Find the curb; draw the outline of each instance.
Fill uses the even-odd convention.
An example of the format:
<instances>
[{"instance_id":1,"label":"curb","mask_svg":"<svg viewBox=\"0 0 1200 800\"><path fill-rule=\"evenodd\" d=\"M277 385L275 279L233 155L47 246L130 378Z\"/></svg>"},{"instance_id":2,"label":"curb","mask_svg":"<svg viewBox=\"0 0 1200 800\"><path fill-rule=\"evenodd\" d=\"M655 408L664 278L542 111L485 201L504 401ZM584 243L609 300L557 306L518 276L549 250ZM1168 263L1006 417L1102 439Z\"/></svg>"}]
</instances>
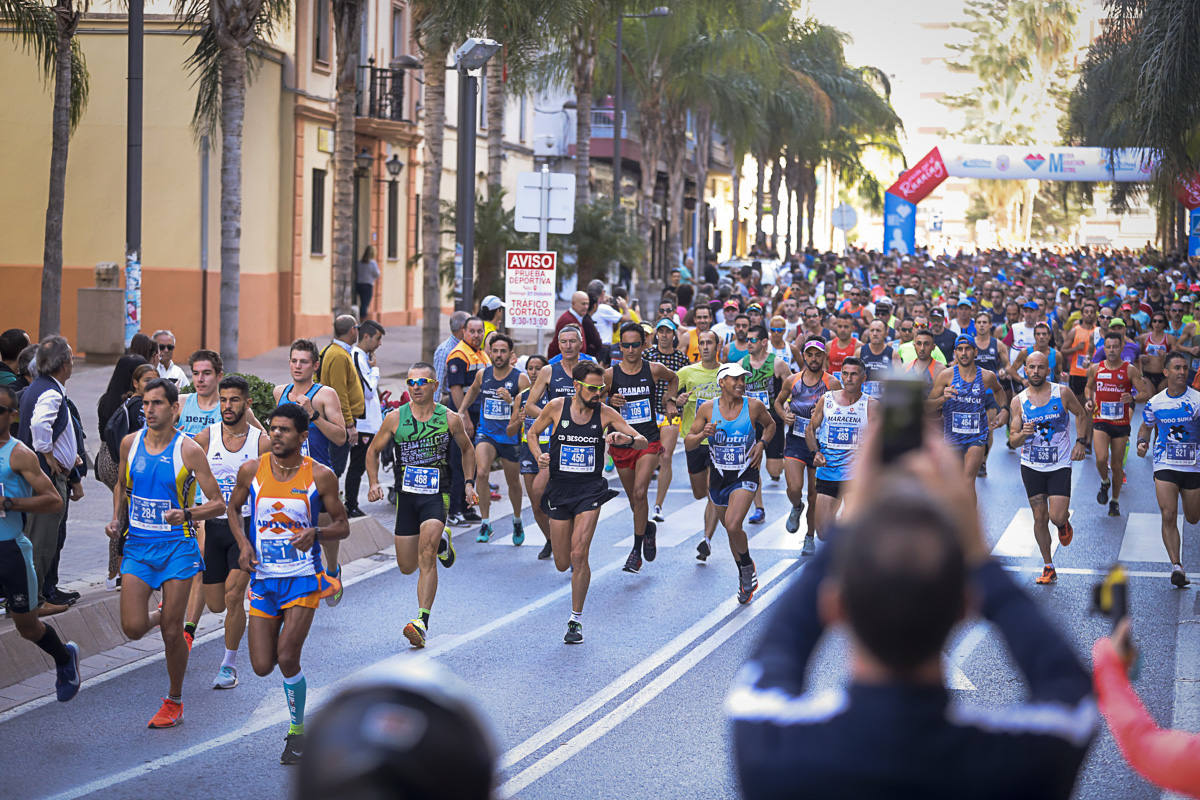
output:
<instances>
[{"instance_id":1,"label":"curb","mask_svg":"<svg viewBox=\"0 0 1200 800\"><path fill-rule=\"evenodd\" d=\"M126 651L125 655L141 657L149 650L160 650L162 645L149 640L150 636L133 643L124 636L120 626L120 593L100 590L85 594L69 611L43 619L55 628L64 641L73 640L80 647L80 662L90 659L89 665L98 668L115 666L123 660L120 653L109 653L116 648ZM14 705L32 699L54 687L53 660L33 644L23 639L10 619L5 618L0 624L0 707ZM350 534L340 545L339 560L343 566L372 555L393 545L393 535L373 516L350 519Z\"/></svg>"}]
</instances>

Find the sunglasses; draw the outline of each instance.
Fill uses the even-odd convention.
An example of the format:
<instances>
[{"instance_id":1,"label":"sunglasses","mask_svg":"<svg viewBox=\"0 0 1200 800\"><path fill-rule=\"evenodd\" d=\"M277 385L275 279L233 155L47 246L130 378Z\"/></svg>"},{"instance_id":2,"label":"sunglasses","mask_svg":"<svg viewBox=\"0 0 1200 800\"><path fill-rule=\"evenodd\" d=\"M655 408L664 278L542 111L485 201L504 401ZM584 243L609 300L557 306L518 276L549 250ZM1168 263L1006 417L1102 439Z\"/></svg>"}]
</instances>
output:
<instances>
[{"instance_id":1,"label":"sunglasses","mask_svg":"<svg viewBox=\"0 0 1200 800\"><path fill-rule=\"evenodd\" d=\"M0 414L13 414L18 413L18 409L10 407L4 406L0 406Z\"/></svg>"},{"instance_id":2,"label":"sunglasses","mask_svg":"<svg viewBox=\"0 0 1200 800\"><path fill-rule=\"evenodd\" d=\"M171 344L158 344L158 351L172 351L175 349L175 345Z\"/></svg>"},{"instance_id":3,"label":"sunglasses","mask_svg":"<svg viewBox=\"0 0 1200 800\"><path fill-rule=\"evenodd\" d=\"M751 344L755 344L762 340L760 337L755 336L753 337L748 337L747 341Z\"/></svg>"},{"instance_id":4,"label":"sunglasses","mask_svg":"<svg viewBox=\"0 0 1200 800\"><path fill-rule=\"evenodd\" d=\"M643 342L621 342L619 346L623 349L635 349L639 348L643 346Z\"/></svg>"},{"instance_id":5,"label":"sunglasses","mask_svg":"<svg viewBox=\"0 0 1200 800\"><path fill-rule=\"evenodd\" d=\"M786 331L786 327L773 327L768 330L773 333L781 333Z\"/></svg>"},{"instance_id":6,"label":"sunglasses","mask_svg":"<svg viewBox=\"0 0 1200 800\"><path fill-rule=\"evenodd\" d=\"M581 387L593 390L598 392L603 391L606 387L602 384L598 385L585 382L581 381L576 381Z\"/></svg>"},{"instance_id":7,"label":"sunglasses","mask_svg":"<svg viewBox=\"0 0 1200 800\"><path fill-rule=\"evenodd\" d=\"M412 379L407 379L406 383L409 387L416 388L423 387L431 383L435 382L436 379L427 377L420 377Z\"/></svg>"}]
</instances>

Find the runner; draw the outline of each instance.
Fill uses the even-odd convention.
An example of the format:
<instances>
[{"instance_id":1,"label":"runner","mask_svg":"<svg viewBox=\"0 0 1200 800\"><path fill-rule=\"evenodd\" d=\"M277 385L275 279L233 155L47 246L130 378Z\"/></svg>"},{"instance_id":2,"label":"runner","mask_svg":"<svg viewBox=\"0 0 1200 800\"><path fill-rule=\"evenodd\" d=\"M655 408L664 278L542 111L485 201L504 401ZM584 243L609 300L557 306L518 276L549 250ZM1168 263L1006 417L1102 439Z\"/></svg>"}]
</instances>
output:
<instances>
[{"instance_id":1,"label":"runner","mask_svg":"<svg viewBox=\"0 0 1200 800\"><path fill-rule=\"evenodd\" d=\"M521 515L522 491L519 470L519 436L507 432L515 396L530 387L529 377L512 367L513 340L505 334L493 333L486 347L492 363L478 371L463 397L459 416L469 438L474 433L475 485L483 484L488 489L491 466L498 455L505 476L512 513L512 541L517 547L524 543L525 537ZM476 542L487 543L494 534L490 516L490 489L478 493L479 508L482 519ZM482 399L478 431L474 431L469 410L480 395Z\"/></svg>"},{"instance_id":2,"label":"runner","mask_svg":"<svg viewBox=\"0 0 1200 800\"><path fill-rule=\"evenodd\" d=\"M714 332L708 331L699 337L700 360L679 370L678 375L680 392L677 396L677 402L681 404L681 430L690 431L699 407L720 395L720 390L717 375L721 365L717 358L721 348L719 337ZM708 494L708 470L709 456L707 439L688 449L685 436L685 458L694 499L705 499ZM703 537L697 546L697 559L704 563L711 553L711 540L717 526L717 512L712 503L708 502L705 507Z\"/></svg>"},{"instance_id":3,"label":"runner","mask_svg":"<svg viewBox=\"0 0 1200 800\"><path fill-rule=\"evenodd\" d=\"M727 363L739 361L747 355L749 351L748 339L750 326L749 316L744 313L738 313L734 320L732 337L727 343L723 360Z\"/></svg>"},{"instance_id":4,"label":"runner","mask_svg":"<svg viewBox=\"0 0 1200 800\"><path fill-rule=\"evenodd\" d=\"M776 412L788 427L785 451L785 469L788 499L793 504L785 528L790 533L796 533L799 528L800 515L804 512L805 504L803 499L806 485L809 500L806 518L807 526L801 555L812 555L815 551L815 494L816 468L814 464L815 451L810 449L805 435L815 406L821 403L823 395L828 391L842 388L840 381L832 375L824 371L825 355L825 342L818 337L810 337L804 344L802 371L786 378L774 404Z\"/></svg>"},{"instance_id":5,"label":"runner","mask_svg":"<svg viewBox=\"0 0 1200 800\"><path fill-rule=\"evenodd\" d=\"M845 358L856 355L861 342L852 337L854 329L854 318L848 313L843 311L837 314L834 324L835 338L829 341L827 350L829 370L834 374L840 374L842 364Z\"/></svg>"},{"instance_id":6,"label":"runner","mask_svg":"<svg viewBox=\"0 0 1200 800\"><path fill-rule=\"evenodd\" d=\"M1188 358L1182 353L1174 350L1165 357L1164 368L1166 387L1147 401L1138 435L1137 451L1138 457L1145 457L1150 447L1152 432L1154 437L1153 459L1155 492L1161 516L1162 537L1172 568L1170 580L1173 586L1181 588L1189 583L1181 563L1181 537L1177 519L1179 503L1182 498L1185 519L1192 525L1200 523L1200 467L1197 463L1197 453L1200 448L1200 392L1187 386Z\"/></svg>"},{"instance_id":7,"label":"runner","mask_svg":"<svg viewBox=\"0 0 1200 800\"><path fill-rule=\"evenodd\" d=\"M840 378L842 386L840 390L830 389L823 393L820 402L813 405L810 422L805 429L805 437L808 450L814 453L813 465L817 468L814 488L816 493L815 524L817 537L824 540L834 521L846 483L852 478L854 455L866 426L873 421L878 411L879 401L864 394L861 390L867 373L861 359L851 356L844 360Z\"/></svg>"},{"instance_id":8,"label":"runner","mask_svg":"<svg viewBox=\"0 0 1200 800\"><path fill-rule=\"evenodd\" d=\"M305 705L307 685L300 659L326 579L321 553L328 541L344 539L350 534L348 519L339 494L337 477L330 468L301 453L311 422L310 414L296 403L283 402L268 417L270 452L245 461L238 469L236 483L230 494L229 507L239 511L248 505L251 522L244 531L241 512L228 515L229 528L239 546L239 568L252 576L249 587L250 601L248 643L251 664L257 676L266 677L279 667L290 720L280 764L297 764L303 754ZM327 526L319 523L320 509L326 510L331 521Z\"/></svg>"},{"instance_id":9,"label":"runner","mask_svg":"<svg viewBox=\"0 0 1200 800\"><path fill-rule=\"evenodd\" d=\"M797 367L797 360L794 352L787 340L790 334L794 334L799 326L799 318L796 314L796 326L789 330L785 318L777 314L770 319L768 351L787 365L790 371L795 371ZM795 301L789 298L784 304L791 303L794 307Z\"/></svg>"},{"instance_id":10,"label":"runner","mask_svg":"<svg viewBox=\"0 0 1200 800\"><path fill-rule=\"evenodd\" d=\"M224 629L225 654L213 684L213 689L231 689L237 687L236 655L247 624L244 600L251 575L239 567L240 547L230 528L226 512L206 522L203 540L204 568L202 575L203 596L208 609L215 613L225 612ZM250 386L241 375L230 375L221 379L219 386L220 420L196 435L195 441L205 452L211 470L222 493L222 500L227 504L237 482L238 470L245 462L259 457L270 449L270 439L250 424ZM249 525L250 507L245 504L240 510L246 529Z\"/></svg>"},{"instance_id":11,"label":"runner","mask_svg":"<svg viewBox=\"0 0 1200 800\"><path fill-rule=\"evenodd\" d=\"M700 355L698 339L701 334L711 329L713 317L711 309L706 305L697 305L692 311L692 318L695 325L687 334L687 340L686 355L690 363L697 363L700 359Z\"/></svg>"},{"instance_id":12,"label":"runner","mask_svg":"<svg viewBox=\"0 0 1200 800\"><path fill-rule=\"evenodd\" d=\"M551 554L548 518L540 505L540 491L535 489L539 469L529 450L526 437L528 428L534 419L525 416L526 403L532 386L520 392L516 401L512 405L512 413L506 432L510 435L520 435L519 462L519 470L523 479L525 491L531 502L531 509L536 523L543 534L545 544L538 556L539 560L549 558ZM547 359L539 353L528 357L525 364L525 373L527 377L531 375L535 377L547 366Z\"/></svg>"},{"instance_id":13,"label":"runner","mask_svg":"<svg viewBox=\"0 0 1200 800\"><path fill-rule=\"evenodd\" d=\"M33 561L33 548L23 529L24 514L52 513L61 512L63 501L54 485L43 471L35 453L11 434L10 426L18 409L17 395L8 385L0 385L0 546L0 597L4 597L6 610L21 637L34 644L54 660L56 697L61 703L73 699L80 689L79 648L73 641L63 642L55 629L41 621L34 606L38 597L37 577Z\"/></svg>"},{"instance_id":14,"label":"runner","mask_svg":"<svg viewBox=\"0 0 1200 800\"><path fill-rule=\"evenodd\" d=\"M612 406L631 427L647 442L639 447L613 445L609 451L628 499L634 517L634 543L623 570L632 573L639 572L643 561L652 562L656 557L656 522L649 520L648 488L663 449L659 437L659 428L655 417L657 382L666 381L667 387L661 403L671 416L675 416L678 375L664 364L648 362L642 355L646 334L637 323L627 323L620 328L621 360L604 371L604 384Z\"/></svg>"},{"instance_id":15,"label":"runner","mask_svg":"<svg viewBox=\"0 0 1200 800\"><path fill-rule=\"evenodd\" d=\"M1122 359L1124 336L1120 330L1111 330L1105 337L1104 346L1105 360L1089 367L1085 408L1092 413L1093 427L1092 439L1100 483L1096 501L1102 505L1108 503L1108 516L1120 516L1119 497L1124 481L1124 461L1131 430L1131 421L1134 404L1134 391L1147 398L1154 394L1143 380L1139 367Z\"/></svg>"},{"instance_id":16,"label":"runner","mask_svg":"<svg viewBox=\"0 0 1200 800\"><path fill-rule=\"evenodd\" d=\"M659 427L659 438L662 449L659 457L656 495L652 521L656 523L663 522L662 507L665 503L666 495L673 478L673 457L679 437L681 420L677 403L673 404L669 413L665 402L667 383L660 380L657 385L657 401L656 416ZM676 372L689 364L688 358L676 347L676 326L670 318L662 318L657 321L654 331L656 345L645 354L646 360L663 365Z\"/></svg>"},{"instance_id":17,"label":"runner","mask_svg":"<svg viewBox=\"0 0 1200 800\"><path fill-rule=\"evenodd\" d=\"M406 383L411 401L387 414L367 453L368 501L375 502L385 497L378 476L381 452L391 444L395 449L394 468L398 477L397 505L394 538L397 565L404 576L419 570L417 586L418 616L407 623L402 632L414 648L421 648L425 645L431 611L438 585L437 561L449 569L457 559L450 532L446 525L449 503L448 493L450 485L448 454L450 440L457 441L461 449L465 473L471 477L477 474L474 462L475 453L460 416L434 400L439 390L435 367L425 362L417 362L408 369ZM465 479L465 495L469 503L476 503L475 477Z\"/></svg>"},{"instance_id":18,"label":"runner","mask_svg":"<svg viewBox=\"0 0 1200 800\"><path fill-rule=\"evenodd\" d=\"M310 339L296 339L291 345L289 352L289 365L292 382L275 386L273 393L276 404L295 403L310 417L307 436L301 438L301 455L308 456L318 463L333 469L332 446L344 444L349 438L339 396L333 388L314 382L314 376L319 366L318 349ZM343 593L337 556L339 543L335 541L328 541L321 555L327 577L332 581L333 593L324 596L328 606L333 607L340 603ZM328 524L327 520L320 520L321 524Z\"/></svg>"},{"instance_id":19,"label":"runner","mask_svg":"<svg viewBox=\"0 0 1200 800\"><path fill-rule=\"evenodd\" d=\"M1064 343L1061 352L1069 369L1069 383L1071 390L1082 403L1086 386L1088 369L1091 365L1094 348L1094 332L1096 327L1097 305L1095 299L1089 299L1084 302L1079 321L1064 333Z\"/></svg>"},{"instance_id":20,"label":"runner","mask_svg":"<svg viewBox=\"0 0 1200 800\"><path fill-rule=\"evenodd\" d=\"M765 443L774 435L775 423L767 408L761 401L746 397L745 377L749 373L739 364L724 364L716 374L721 396L699 408L685 441L685 446L694 449L705 439L709 444L709 501L716 509L717 516L727 533L730 547L738 572L737 601L743 605L750 602L758 586L755 564L751 558L743 521L760 483L758 468L766 448Z\"/></svg>"},{"instance_id":21,"label":"runner","mask_svg":"<svg viewBox=\"0 0 1200 800\"><path fill-rule=\"evenodd\" d=\"M1141 349L1140 364L1141 369L1152 390L1151 394L1159 392L1164 381L1163 370L1165 356L1177 346L1177 338L1166 332L1168 318L1164 312L1155 312L1151 318L1150 331L1138 338Z\"/></svg>"},{"instance_id":22,"label":"runner","mask_svg":"<svg viewBox=\"0 0 1200 800\"><path fill-rule=\"evenodd\" d=\"M917 327L912 343L915 357L903 365L902 372L910 373L921 378L927 386L932 387L938 375L946 369L945 365L935 360L932 355L937 351L933 334L927 327Z\"/></svg>"},{"instance_id":23,"label":"runner","mask_svg":"<svg viewBox=\"0 0 1200 800\"><path fill-rule=\"evenodd\" d=\"M1060 545L1068 546L1073 538L1073 528L1070 522L1071 462L1084 459L1087 436L1088 418L1074 394L1061 385L1048 381L1049 367L1047 356L1035 351L1026 361L1028 387L1011 400L1010 441L1014 448L1020 447L1021 474L1034 520L1034 536L1044 562L1043 572L1034 581L1042 585L1053 583L1058 578L1052 560L1049 521L1055 524ZM1069 415L1075 415L1077 439L1072 447L1069 432Z\"/></svg>"},{"instance_id":24,"label":"runner","mask_svg":"<svg viewBox=\"0 0 1200 800\"><path fill-rule=\"evenodd\" d=\"M745 396L758 400L767 408L775 423L775 433L770 439L766 439L765 462L767 472L773 482L777 483L783 473L786 434L781 420L773 409L773 399L777 397L783 381L793 373L786 363L767 350L769 343L766 327L759 325L751 328L748 340L751 352L739 363L748 374L745 380ZM766 518L761 481L755 495L755 509L747 521L752 524L762 524Z\"/></svg>"},{"instance_id":25,"label":"runner","mask_svg":"<svg viewBox=\"0 0 1200 800\"><path fill-rule=\"evenodd\" d=\"M156 625L161 629L170 688L161 708L149 721L150 728L173 727L183 722L182 686L190 649L182 631L189 589L194 576L204 568L193 522L218 516L226 507L202 449L173 426L180 409L178 389L171 380L160 378L150 382L143 395L145 427L122 438L118 474L123 490L114 492L113 518L105 528L109 538L117 538L125 531L120 608L122 631L129 639L138 640ZM151 613L147 610L151 592L161 590L161 609ZM202 504L191 507L197 485L209 499Z\"/></svg>"},{"instance_id":26,"label":"runner","mask_svg":"<svg viewBox=\"0 0 1200 800\"><path fill-rule=\"evenodd\" d=\"M1061 374L1061 365L1066 362L1057 349L1051 346L1052 330L1048 322L1037 322L1034 327L1033 331L1034 344L1019 350L1015 359L1009 364L1008 373L1015 385L1026 386L1024 379L1024 365L1028 356L1035 352L1039 352L1046 356L1048 363L1048 381L1056 383L1060 382Z\"/></svg>"},{"instance_id":27,"label":"runner","mask_svg":"<svg viewBox=\"0 0 1200 800\"><path fill-rule=\"evenodd\" d=\"M882 394L882 383L898 359L893 352L892 346L887 343L887 330L883 321L876 319L867 327L866 342L861 345L857 355L867 369L867 377L863 387L864 393L878 400Z\"/></svg>"},{"instance_id":28,"label":"runner","mask_svg":"<svg viewBox=\"0 0 1200 800\"><path fill-rule=\"evenodd\" d=\"M995 373L1007 398L1014 396L1008 374L1008 348L1000 341L993 336L993 318L990 311L983 309L976 314L975 321L976 367ZM987 478L987 461L993 441L993 429L989 427L985 450L984 459L980 466L978 477ZM992 397L989 402L994 406L996 400Z\"/></svg>"},{"instance_id":29,"label":"runner","mask_svg":"<svg viewBox=\"0 0 1200 800\"><path fill-rule=\"evenodd\" d=\"M549 517L555 564L559 571L571 570L572 610L563 642L577 645L583 641L582 614L591 576L589 553L601 506L618 495L603 476L604 444L644 449L649 445L644 436L632 428L619 413L601 402L605 387L605 369L593 361L575 365L571 376L577 388L573 396L551 399L540 412L529 431L529 447L541 470L546 471L548 480L541 504ZM538 436L547 430L552 438L547 450L542 450Z\"/></svg>"}]
</instances>

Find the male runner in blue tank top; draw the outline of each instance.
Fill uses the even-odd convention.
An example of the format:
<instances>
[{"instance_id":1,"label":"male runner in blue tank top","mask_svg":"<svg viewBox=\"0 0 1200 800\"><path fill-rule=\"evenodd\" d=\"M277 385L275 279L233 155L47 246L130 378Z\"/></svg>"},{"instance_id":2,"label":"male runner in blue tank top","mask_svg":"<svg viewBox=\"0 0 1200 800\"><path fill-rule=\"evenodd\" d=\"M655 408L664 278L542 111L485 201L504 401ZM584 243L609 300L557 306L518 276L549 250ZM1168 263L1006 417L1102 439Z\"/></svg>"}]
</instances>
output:
<instances>
[{"instance_id":1,"label":"male runner in blue tank top","mask_svg":"<svg viewBox=\"0 0 1200 800\"><path fill-rule=\"evenodd\" d=\"M309 456L319 463L333 468L331 445L343 445L349 438L339 396L334 388L313 382L319 365L319 350L310 339L297 339L292 343L289 353L289 365L292 382L274 387L274 398L277 403L291 402L300 406L310 417L307 439L303 441L301 454ZM328 577L332 579L337 590L325 598L327 605L332 607L340 603L343 594L338 561L339 541L330 541L323 551L323 563ZM323 519L321 524L328 524L328 519Z\"/></svg>"},{"instance_id":2,"label":"male runner in blue tank top","mask_svg":"<svg viewBox=\"0 0 1200 800\"><path fill-rule=\"evenodd\" d=\"M867 374L865 366L857 356L849 356L843 361L840 373L841 390L828 389L813 407L809 423L804 434L808 450L814 453L813 464L816 468L816 483L815 521L817 537L823 541L833 524L845 489L854 472L854 461L867 426L878 412L879 401L863 393L862 388Z\"/></svg>"}]
</instances>

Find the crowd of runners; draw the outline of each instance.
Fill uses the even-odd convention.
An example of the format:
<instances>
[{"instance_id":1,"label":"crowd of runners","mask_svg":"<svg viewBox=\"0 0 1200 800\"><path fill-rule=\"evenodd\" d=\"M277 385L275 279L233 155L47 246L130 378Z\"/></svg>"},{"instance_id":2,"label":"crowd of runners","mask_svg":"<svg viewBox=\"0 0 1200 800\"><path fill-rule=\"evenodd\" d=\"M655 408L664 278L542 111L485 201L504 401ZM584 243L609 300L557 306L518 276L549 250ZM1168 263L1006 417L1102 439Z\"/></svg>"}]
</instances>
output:
<instances>
[{"instance_id":1,"label":"crowd of runners","mask_svg":"<svg viewBox=\"0 0 1200 800\"><path fill-rule=\"evenodd\" d=\"M991 449L1016 449L1044 566L1036 584L1055 582L1050 523L1061 547L1071 544L1072 463L1094 457L1098 502L1119 517L1121 493L1150 488L1124 485L1131 435L1136 457L1151 457L1172 586L1188 585L1180 556L1179 501L1189 522L1200 522L1200 393L1193 386L1200 361L1200 334L1193 316L1200 291L1195 268L1148 253L1064 250L909 256L805 254L783 262L751 262L737 270L673 271L657 302L640 311L623 290L594 285L576 294L556 326L549 354L523 356L501 324L503 301L485 297L478 316L455 315L451 336L433 360L409 366L399 407L383 405L373 355L385 331L377 323L339 316L329 348L301 338L289 347L290 381L274 388L275 409L257 420L245 378L224 374L220 354L200 349L188 359L191 376L150 375L139 385L140 424L116 440L114 510L106 531L120 547L121 626L131 640L161 629L170 688L149 727L172 727L183 720L182 685L196 624L205 609L225 613L225 655L213 688L237 687L237 653L244 634L255 674L280 672L291 720L281 761L295 764L303 750L306 685L300 655L319 602L336 607L343 595L337 547L358 515L363 475L368 503L393 503L396 562L405 576L416 572L416 613L402 631L414 648L425 646L439 573L457 560L452 528L476 524L479 543L497 536L498 474L502 472L514 546L526 541L521 512L527 504L547 543L536 556L571 574L571 605L564 642L582 644L590 545L604 504L622 495L632 511L633 544L623 570L636 574L653 562L676 450L682 446L691 493L707 505L695 532L696 559L707 563L718 527L726 533L739 603L750 603L758 586L746 528L766 522L763 485L782 485L792 506L784 525L809 557L835 521L865 431L882 416L891 382L920 383L921 417L958 452L966 476L985 478ZM21 350L34 349L27 375L0 386L0 587L20 634L56 660L59 700L69 700L79 688L78 650L38 618L38 574L27 534L39 515L60 509L76 448L67 448L65 389L71 350L60 336L32 345L8 332L0 336L3 362L16 366Z\"/></svg>"}]
</instances>

